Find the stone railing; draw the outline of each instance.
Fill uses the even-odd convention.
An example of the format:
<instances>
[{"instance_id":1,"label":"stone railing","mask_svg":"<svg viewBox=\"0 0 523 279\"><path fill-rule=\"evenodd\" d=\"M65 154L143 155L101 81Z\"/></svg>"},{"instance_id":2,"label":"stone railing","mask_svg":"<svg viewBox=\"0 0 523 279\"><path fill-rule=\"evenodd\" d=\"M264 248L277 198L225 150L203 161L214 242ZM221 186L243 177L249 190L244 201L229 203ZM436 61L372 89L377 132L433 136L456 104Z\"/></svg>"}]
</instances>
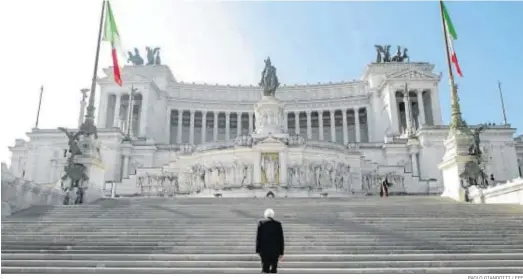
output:
<instances>
[{"instance_id":1,"label":"stone railing","mask_svg":"<svg viewBox=\"0 0 523 279\"><path fill-rule=\"evenodd\" d=\"M232 148L236 146L235 140L227 140L229 141L214 142L210 142L198 145L194 148L194 152L196 153L205 152L213 150L220 150Z\"/></svg>"},{"instance_id":2,"label":"stone railing","mask_svg":"<svg viewBox=\"0 0 523 279\"><path fill-rule=\"evenodd\" d=\"M30 207L34 205L58 205L62 203L64 195L62 191L51 186L38 184L15 177L8 169L6 165L2 162L1 171L2 217L11 215L13 213Z\"/></svg>"},{"instance_id":3,"label":"stone railing","mask_svg":"<svg viewBox=\"0 0 523 279\"><path fill-rule=\"evenodd\" d=\"M320 149L327 150L342 151L342 152L348 149L348 147L341 144L336 143L332 142L324 141L314 141L310 140L305 143L306 148L307 147L317 148Z\"/></svg>"},{"instance_id":4,"label":"stone railing","mask_svg":"<svg viewBox=\"0 0 523 279\"><path fill-rule=\"evenodd\" d=\"M523 178L520 177L507 182L504 184L498 184L495 186L485 189L478 188L477 186L470 186L468 196L470 201L474 203L497 204L518 204L523 205Z\"/></svg>"}]
</instances>

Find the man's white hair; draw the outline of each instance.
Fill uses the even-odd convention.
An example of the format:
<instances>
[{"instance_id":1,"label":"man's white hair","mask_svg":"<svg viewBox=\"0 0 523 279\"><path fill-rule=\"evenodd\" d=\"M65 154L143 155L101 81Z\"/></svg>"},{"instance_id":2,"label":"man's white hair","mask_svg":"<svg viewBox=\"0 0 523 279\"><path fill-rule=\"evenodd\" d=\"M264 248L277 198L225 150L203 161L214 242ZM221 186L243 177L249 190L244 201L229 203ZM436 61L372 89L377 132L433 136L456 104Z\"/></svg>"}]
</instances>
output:
<instances>
[{"instance_id":1,"label":"man's white hair","mask_svg":"<svg viewBox=\"0 0 523 279\"><path fill-rule=\"evenodd\" d=\"M267 208L264 213L264 217L267 218L274 218L274 210L270 208Z\"/></svg>"}]
</instances>

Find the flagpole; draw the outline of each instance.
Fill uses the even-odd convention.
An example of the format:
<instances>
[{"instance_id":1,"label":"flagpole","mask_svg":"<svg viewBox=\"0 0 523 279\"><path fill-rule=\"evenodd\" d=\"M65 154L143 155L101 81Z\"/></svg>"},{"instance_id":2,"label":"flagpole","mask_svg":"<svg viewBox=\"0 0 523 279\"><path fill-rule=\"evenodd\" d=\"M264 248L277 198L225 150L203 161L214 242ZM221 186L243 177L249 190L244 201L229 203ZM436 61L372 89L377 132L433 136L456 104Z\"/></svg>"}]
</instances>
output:
<instances>
[{"instance_id":1,"label":"flagpole","mask_svg":"<svg viewBox=\"0 0 523 279\"><path fill-rule=\"evenodd\" d=\"M498 86L501 102L503 117L504 121L504 125L505 125L509 124L507 122L506 112L505 109L503 96L501 88L501 83L502 82L498 81Z\"/></svg>"},{"instance_id":2,"label":"flagpole","mask_svg":"<svg viewBox=\"0 0 523 279\"><path fill-rule=\"evenodd\" d=\"M449 80L451 93L451 118L450 127L451 131L455 131L464 126L464 124L461 113L458 94L453 74L451 65L451 61L449 47L447 26L445 20L443 2L444 1L440 0L440 10L443 29L447 62L449 76Z\"/></svg>"},{"instance_id":3,"label":"flagpole","mask_svg":"<svg viewBox=\"0 0 523 279\"><path fill-rule=\"evenodd\" d=\"M36 118L35 129L38 129L39 121L40 111L41 109L41 105L43 93L44 88L42 84L40 92L38 108Z\"/></svg>"},{"instance_id":4,"label":"flagpole","mask_svg":"<svg viewBox=\"0 0 523 279\"><path fill-rule=\"evenodd\" d=\"M81 130L85 132L89 135L93 134L97 139L97 130L94 122L95 102L95 96L97 76L99 57L103 26L104 17L105 13L106 0L102 0L102 5L99 28L96 51L94 67L92 80L90 92L89 100L87 108L87 112L84 123L82 125Z\"/></svg>"}]
</instances>

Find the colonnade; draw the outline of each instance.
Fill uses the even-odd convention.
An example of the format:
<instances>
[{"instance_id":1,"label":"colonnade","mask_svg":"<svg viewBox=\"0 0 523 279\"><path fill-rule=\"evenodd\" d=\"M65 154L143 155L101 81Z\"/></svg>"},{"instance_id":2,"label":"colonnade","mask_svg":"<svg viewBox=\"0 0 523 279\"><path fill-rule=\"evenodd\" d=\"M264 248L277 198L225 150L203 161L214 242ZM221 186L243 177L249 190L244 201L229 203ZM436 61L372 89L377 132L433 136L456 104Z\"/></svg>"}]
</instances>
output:
<instances>
[{"instance_id":1,"label":"colonnade","mask_svg":"<svg viewBox=\"0 0 523 279\"><path fill-rule=\"evenodd\" d=\"M230 140L240 135L250 135L255 129L255 117L254 112L235 112L188 110L171 109L170 114L170 144L192 144L196 145L201 143ZM344 144L351 142L369 142L367 107L355 107L348 109L319 110L309 111L290 111L284 114L285 120L285 130L290 134L299 134L308 139L312 140L329 141Z\"/></svg>"}]
</instances>

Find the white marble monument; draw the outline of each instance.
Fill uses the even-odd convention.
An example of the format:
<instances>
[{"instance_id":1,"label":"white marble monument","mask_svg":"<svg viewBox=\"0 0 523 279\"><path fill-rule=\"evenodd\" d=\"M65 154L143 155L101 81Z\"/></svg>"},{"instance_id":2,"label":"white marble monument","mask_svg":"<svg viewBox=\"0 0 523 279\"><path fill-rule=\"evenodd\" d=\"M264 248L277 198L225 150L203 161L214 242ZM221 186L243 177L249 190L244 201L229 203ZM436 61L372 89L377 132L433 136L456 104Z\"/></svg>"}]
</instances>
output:
<instances>
[{"instance_id":1,"label":"white marble monument","mask_svg":"<svg viewBox=\"0 0 523 279\"><path fill-rule=\"evenodd\" d=\"M97 79L100 86L100 99L97 106L97 124L100 156L105 168L103 174L93 176L99 184L115 185L115 195L212 196L216 194L242 196L264 196L270 190L278 196L302 196L374 194L379 193L379 181L386 176L395 184L390 188L391 194L444 194L449 197L459 195L453 190L443 188L446 172L459 173L460 169L442 164L444 171L437 168L447 147L454 145L452 141L445 142L450 127L442 123L439 93L440 75L433 72L435 66L424 62L400 62L372 63L366 66L359 80L312 84L290 85L280 84L276 76L276 69L267 58L259 86L215 85L188 83L176 80L168 66L162 65L141 65L125 66L121 71L123 86L115 85L111 69L105 69L107 76ZM57 129L34 129L27 134L29 140L18 139L10 149L12 153L10 171L15 176L41 185L56 184L62 175L67 138ZM521 175L523 168L523 137L514 137L515 129L505 125L490 125L482 133L482 148L488 161L484 164L488 175L492 174L500 181L511 180ZM271 154L270 163L264 160L264 154ZM133 87L136 92L130 101L129 95ZM125 140L128 130L132 141ZM402 134L409 130L408 139Z\"/></svg>"}]
</instances>

